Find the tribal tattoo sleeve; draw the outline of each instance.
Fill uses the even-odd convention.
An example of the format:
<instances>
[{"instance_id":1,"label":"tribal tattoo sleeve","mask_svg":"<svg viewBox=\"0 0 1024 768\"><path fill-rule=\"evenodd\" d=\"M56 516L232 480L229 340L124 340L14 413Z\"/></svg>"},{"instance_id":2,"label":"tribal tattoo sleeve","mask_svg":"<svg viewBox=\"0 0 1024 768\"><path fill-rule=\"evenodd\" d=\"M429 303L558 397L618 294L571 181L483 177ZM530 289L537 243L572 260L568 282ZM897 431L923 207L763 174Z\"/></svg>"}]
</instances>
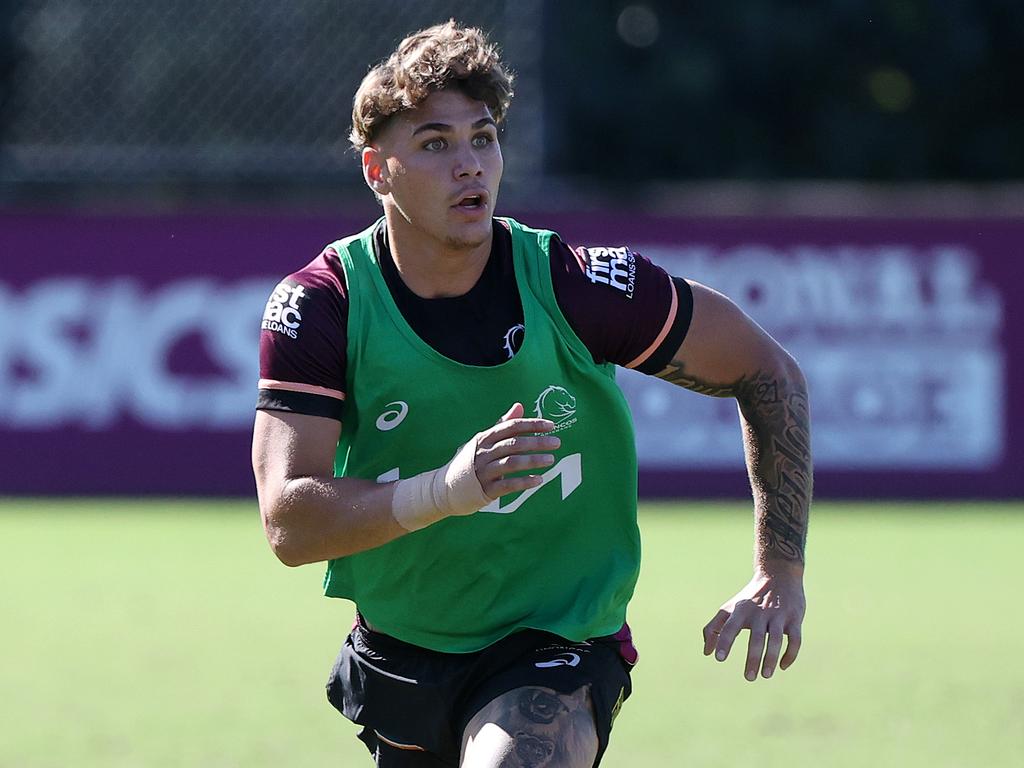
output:
<instances>
[{"instance_id":1,"label":"tribal tattoo sleeve","mask_svg":"<svg viewBox=\"0 0 1024 768\"><path fill-rule=\"evenodd\" d=\"M763 370L728 384L707 381L687 371L684 362L675 358L658 376L667 381L707 396L736 398L740 415L746 459L755 505L758 565L775 559L803 563L813 479L810 439L810 419L806 381L795 364L783 366L776 370Z\"/></svg>"}]
</instances>

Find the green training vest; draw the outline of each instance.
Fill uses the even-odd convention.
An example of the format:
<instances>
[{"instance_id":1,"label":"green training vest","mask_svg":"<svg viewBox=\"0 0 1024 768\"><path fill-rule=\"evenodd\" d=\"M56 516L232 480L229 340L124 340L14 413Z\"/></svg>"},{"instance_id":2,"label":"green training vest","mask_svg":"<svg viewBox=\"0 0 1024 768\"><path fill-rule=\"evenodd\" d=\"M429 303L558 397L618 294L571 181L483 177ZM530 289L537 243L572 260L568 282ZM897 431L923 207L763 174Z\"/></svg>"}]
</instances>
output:
<instances>
[{"instance_id":1,"label":"green training vest","mask_svg":"<svg viewBox=\"0 0 1024 768\"><path fill-rule=\"evenodd\" d=\"M562 443L541 487L503 497L474 515L448 518L372 550L330 561L325 579L326 595L352 599L374 628L412 644L444 652L472 652L522 628L542 629L575 641L616 632L622 626L639 571L640 545L636 516L637 466L631 416L610 364L598 365L567 323L556 302L550 274L549 245L552 232L535 230L506 219L511 230L515 273L523 309L525 333L515 357L497 366L470 366L447 359L418 337L402 316L382 276L373 247L373 228L334 243L345 269L349 293L347 403L335 465L335 475L387 481L406 478L445 464L468 438L494 424L515 402L523 402L527 414L552 419Z\"/></svg>"}]
</instances>

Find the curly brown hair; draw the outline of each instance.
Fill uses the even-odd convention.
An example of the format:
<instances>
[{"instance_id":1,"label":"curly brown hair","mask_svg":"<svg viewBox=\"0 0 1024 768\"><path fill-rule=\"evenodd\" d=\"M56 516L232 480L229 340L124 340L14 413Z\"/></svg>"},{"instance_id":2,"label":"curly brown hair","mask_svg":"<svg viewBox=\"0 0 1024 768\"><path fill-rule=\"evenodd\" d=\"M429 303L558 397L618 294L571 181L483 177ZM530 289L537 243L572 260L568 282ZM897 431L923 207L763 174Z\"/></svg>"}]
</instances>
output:
<instances>
[{"instance_id":1,"label":"curly brown hair","mask_svg":"<svg viewBox=\"0 0 1024 768\"><path fill-rule=\"evenodd\" d=\"M501 63L498 50L480 29L460 26L451 18L448 22L424 29L405 38L388 58L371 69L361 83L354 98L350 142L357 151L369 146L393 115L416 107L433 92L453 88L487 105L496 123L503 121L512 97L512 73Z\"/></svg>"}]
</instances>

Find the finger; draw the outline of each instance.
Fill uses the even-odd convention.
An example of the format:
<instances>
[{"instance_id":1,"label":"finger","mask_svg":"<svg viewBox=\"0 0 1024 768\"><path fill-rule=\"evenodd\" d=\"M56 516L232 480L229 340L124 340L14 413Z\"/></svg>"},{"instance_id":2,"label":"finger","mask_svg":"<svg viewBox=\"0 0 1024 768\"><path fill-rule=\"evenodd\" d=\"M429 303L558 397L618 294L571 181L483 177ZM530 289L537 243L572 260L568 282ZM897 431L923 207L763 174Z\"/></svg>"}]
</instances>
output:
<instances>
[{"instance_id":1,"label":"finger","mask_svg":"<svg viewBox=\"0 0 1024 768\"><path fill-rule=\"evenodd\" d=\"M723 627L731 614L723 609L718 611L712 619L703 629L704 648L703 652L705 656L709 655L713 652Z\"/></svg>"},{"instance_id":2,"label":"finger","mask_svg":"<svg viewBox=\"0 0 1024 768\"><path fill-rule=\"evenodd\" d=\"M799 625L789 629L787 633L788 637L787 647L779 665L780 669L785 670L795 662L801 646L802 640L802 630Z\"/></svg>"},{"instance_id":3,"label":"finger","mask_svg":"<svg viewBox=\"0 0 1024 768\"><path fill-rule=\"evenodd\" d=\"M762 676L767 679L771 677L777 665L782 646L784 634L784 625L782 620L774 621L769 624L767 645L761 670Z\"/></svg>"},{"instance_id":4,"label":"finger","mask_svg":"<svg viewBox=\"0 0 1024 768\"><path fill-rule=\"evenodd\" d=\"M525 419L518 418L503 421L481 433L478 446L488 448L502 440L524 434L534 434L550 432L554 427L554 423L546 419Z\"/></svg>"},{"instance_id":5,"label":"finger","mask_svg":"<svg viewBox=\"0 0 1024 768\"><path fill-rule=\"evenodd\" d=\"M751 682L756 680L765 650L766 627L762 619L751 627L744 673L745 679Z\"/></svg>"},{"instance_id":6,"label":"finger","mask_svg":"<svg viewBox=\"0 0 1024 768\"><path fill-rule=\"evenodd\" d=\"M529 454L508 456L488 463L477 474L482 483L496 480L508 474L532 469L547 468L554 463L555 457L550 454Z\"/></svg>"},{"instance_id":7,"label":"finger","mask_svg":"<svg viewBox=\"0 0 1024 768\"><path fill-rule=\"evenodd\" d=\"M503 416L501 416L496 424L499 424L503 422L523 416L524 412L525 412L524 407L520 402L515 402L511 407Z\"/></svg>"},{"instance_id":8,"label":"finger","mask_svg":"<svg viewBox=\"0 0 1024 768\"><path fill-rule=\"evenodd\" d=\"M749 626L748 621L749 608L752 604L747 599L736 603L730 617L723 627L716 643L715 657L719 661L723 661L728 657L732 646L738 634L744 627Z\"/></svg>"},{"instance_id":9,"label":"finger","mask_svg":"<svg viewBox=\"0 0 1024 768\"><path fill-rule=\"evenodd\" d=\"M542 451L552 451L560 447L561 443L559 438L547 435L534 435L530 434L513 437L502 440L487 448L483 448L479 455L486 461L493 461L511 455Z\"/></svg>"},{"instance_id":10,"label":"finger","mask_svg":"<svg viewBox=\"0 0 1024 768\"><path fill-rule=\"evenodd\" d=\"M539 475L523 475L501 478L491 483L484 489L486 494L493 499L512 493L519 492L539 486L544 482L543 478Z\"/></svg>"}]
</instances>

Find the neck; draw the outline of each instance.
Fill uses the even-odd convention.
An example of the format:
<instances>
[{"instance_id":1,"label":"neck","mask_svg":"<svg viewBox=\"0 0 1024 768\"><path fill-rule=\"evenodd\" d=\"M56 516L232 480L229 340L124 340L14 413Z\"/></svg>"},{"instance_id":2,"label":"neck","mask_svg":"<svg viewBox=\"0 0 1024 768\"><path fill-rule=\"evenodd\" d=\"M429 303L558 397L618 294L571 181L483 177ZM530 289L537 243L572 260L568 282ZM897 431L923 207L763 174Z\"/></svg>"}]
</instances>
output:
<instances>
[{"instance_id":1,"label":"neck","mask_svg":"<svg viewBox=\"0 0 1024 768\"><path fill-rule=\"evenodd\" d=\"M468 292L478 281L487 263L492 248L493 234L490 229L482 243L462 243L439 240L415 227L399 213L387 208L385 212L389 250L403 282L413 293L422 298L437 298L459 296Z\"/></svg>"}]
</instances>

